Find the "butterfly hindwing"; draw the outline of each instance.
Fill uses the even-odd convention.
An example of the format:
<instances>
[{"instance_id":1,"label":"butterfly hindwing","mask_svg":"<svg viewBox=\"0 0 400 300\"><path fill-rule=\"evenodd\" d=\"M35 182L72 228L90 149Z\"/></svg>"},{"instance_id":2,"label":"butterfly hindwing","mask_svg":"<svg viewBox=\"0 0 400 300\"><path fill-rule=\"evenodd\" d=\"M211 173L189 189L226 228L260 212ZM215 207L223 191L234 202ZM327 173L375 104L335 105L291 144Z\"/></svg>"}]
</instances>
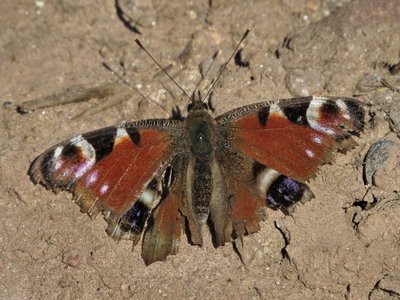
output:
<instances>
[{"instance_id":1,"label":"butterfly hindwing","mask_svg":"<svg viewBox=\"0 0 400 300\"><path fill-rule=\"evenodd\" d=\"M159 205L154 210L147 223L146 230L143 237L142 253L142 257L146 265L148 265L156 261L165 260L168 255L175 255L178 251L180 237L184 228L184 217L181 212L182 207L186 197L186 192L184 179L185 175L184 157L178 156L171 164L171 168L167 171L170 171L166 177L165 184L167 185L171 184L168 189L164 189ZM178 170L180 172L174 172Z\"/></svg>"},{"instance_id":2,"label":"butterfly hindwing","mask_svg":"<svg viewBox=\"0 0 400 300\"><path fill-rule=\"evenodd\" d=\"M226 194L224 198L217 202L211 204L210 216L215 232L215 242L216 246L223 245L233 239L239 238L245 234L249 234L258 231L260 227L259 223L260 219L258 213L261 208L265 206L265 202L257 188L256 182L253 175L253 160L241 155L235 151L228 145L220 142L216 154L226 186Z\"/></svg>"}]
</instances>

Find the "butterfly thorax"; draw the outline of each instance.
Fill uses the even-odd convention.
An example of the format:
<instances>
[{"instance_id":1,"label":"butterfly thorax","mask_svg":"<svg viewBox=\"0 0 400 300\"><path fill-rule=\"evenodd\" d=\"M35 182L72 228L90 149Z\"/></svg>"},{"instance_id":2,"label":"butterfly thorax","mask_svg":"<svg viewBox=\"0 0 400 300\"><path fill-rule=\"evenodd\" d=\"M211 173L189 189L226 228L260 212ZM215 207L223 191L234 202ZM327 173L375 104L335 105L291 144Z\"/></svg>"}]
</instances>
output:
<instances>
[{"instance_id":1,"label":"butterfly thorax","mask_svg":"<svg viewBox=\"0 0 400 300\"><path fill-rule=\"evenodd\" d=\"M212 154L215 141L215 122L213 118L209 112L205 110L197 110L189 113L185 121L185 125L187 136L190 146L191 153L195 156L200 158L206 156L208 156Z\"/></svg>"}]
</instances>

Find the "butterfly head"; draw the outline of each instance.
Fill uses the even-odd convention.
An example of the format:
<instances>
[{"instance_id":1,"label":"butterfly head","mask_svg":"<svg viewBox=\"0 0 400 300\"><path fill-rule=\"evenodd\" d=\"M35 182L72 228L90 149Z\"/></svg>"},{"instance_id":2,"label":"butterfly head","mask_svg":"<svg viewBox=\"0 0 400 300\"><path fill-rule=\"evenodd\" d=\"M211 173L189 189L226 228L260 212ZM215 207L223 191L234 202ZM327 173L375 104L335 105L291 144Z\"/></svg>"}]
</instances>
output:
<instances>
[{"instance_id":1,"label":"butterfly head","mask_svg":"<svg viewBox=\"0 0 400 300\"><path fill-rule=\"evenodd\" d=\"M214 112L214 108L211 101L212 93L213 92L209 93L208 98L207 96L208 101L206 102L204 98L202 97L200 92L198 90L197 94L196 92L193 93L191 98L190 99L191 101L187 107L187 112L190 113L196 111L209 111Z\"/></svg>"},{"instance_id":2,"label":"butterfly head","mask_svg":"<svg viewBox=\"0 0 400 300\"><path fill-rule=\"evenodd\" d=\"M194 101L190 103L187 108L188 113L196 111L199 111L210 110L209 105L206 103L199 101Z\"/></svg>"}]
</instances>

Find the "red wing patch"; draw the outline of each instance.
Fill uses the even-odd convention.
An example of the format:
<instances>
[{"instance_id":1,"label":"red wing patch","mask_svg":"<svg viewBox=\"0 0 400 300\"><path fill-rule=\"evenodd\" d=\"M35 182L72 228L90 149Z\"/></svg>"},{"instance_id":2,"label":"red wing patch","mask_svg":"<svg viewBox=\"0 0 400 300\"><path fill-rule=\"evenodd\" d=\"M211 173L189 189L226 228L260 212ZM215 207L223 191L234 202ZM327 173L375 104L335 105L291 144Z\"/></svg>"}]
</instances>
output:
<instances>
[{"instance_id":1,"label":"red wing patch","mask_svg":"<svg viewBox=\"0 0 400 300\"><path fill-rule=\"evenodd\" d=\"M135 144L130 137L126 135L117 139L112 152L106 157L100 161L82 177L77 182L75 193L85 199L98 199L109 209L118 214L125 212L138 199L148 183L155 175L160 168L168 159L171 155L170 142L168 137L165 132L148 129L144 129L140 131L141 140L139 144Z\"/></svg>"},{"instance_id":2,"label":"red wing patch","mask_svg":"<svg viewBox=\"0 0 400 300\"><path fill-rule=\"evenodd\" d=\"M326 150L332 147L335 141L330 137L324 134L316 132L312 128L299 126L292 123L282 116L273 115L269 117L267 125L264 127L259 123L257 115L248 115L234 122L235 130L235 137L233 141L233 145L242 152L256 160L281 173L298 180L303 181L307 179L316 172L318 166L325 160Z\"/></svg>"}]
</instances>

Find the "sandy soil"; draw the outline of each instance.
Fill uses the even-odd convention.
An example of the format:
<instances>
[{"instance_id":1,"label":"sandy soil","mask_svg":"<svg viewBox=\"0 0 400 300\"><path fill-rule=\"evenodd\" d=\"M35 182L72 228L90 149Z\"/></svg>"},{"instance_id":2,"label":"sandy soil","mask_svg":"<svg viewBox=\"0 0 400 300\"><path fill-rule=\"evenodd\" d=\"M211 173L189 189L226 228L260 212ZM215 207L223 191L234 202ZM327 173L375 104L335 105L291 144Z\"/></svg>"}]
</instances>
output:
<instances>
[{"instance_id":1,"label":"sandy soil","mask_svg":"<svg viewBox=\"0 0 400 300\"><path fill-rule=\"evenodd\" d=\"M328 299L398 299L400 295L400 145L399 136L400 96L395 87L400 85L400 6L398 0L378 1L303 0L299 1L120 1L120 7L125 14L119 18L114 1L50 1L2 0L0 14L0 128L0 299L117 299L174 298L197 299L233 298L252 299ZM179 254L146 267L141 259L139 247L132 252L130 242L115 243L105 232L106 225L102 217L92 221L71 202L68 193L54 194L32 183L26 173L34 158L50 146L68 137L97 128L115 124L123 120L169 117L155 102L170 110L175 104L184 109L187 102L133 41L137 36L162 65L171 65L170 71L185 90L192 91L200 77L199 66L203 68L211 62L214 53L220 52L208 76L213 78L220 65L226 61L243 33L248 26L252 31L244 43L240 59L230 65L215 89L213 100L219 114L235 107L264 100L311 94L357 96L370 105L368 128L358 141L360 145L346 155L337 154L335 164L323 166L317 176L308 183L316 197L286 216L279 211L270 211L261 231L246 238L247 267L244 266L231 246L214 249L207 231L204 248L189 245L183 240ZM77 118L83 111L119 97L38 109L28 114L19 114L15 108L24 101L53 94L75 85L96 86L115 81L116 77L102 64L107 64L144 94L147 100L134 91L130 99L88 116ZM383 138L389 146L383 156L378 151L369 161L365 157L372 144ZM364 165L368 165L372 171L363 175Z\"/></svg>"}]
</instances>

